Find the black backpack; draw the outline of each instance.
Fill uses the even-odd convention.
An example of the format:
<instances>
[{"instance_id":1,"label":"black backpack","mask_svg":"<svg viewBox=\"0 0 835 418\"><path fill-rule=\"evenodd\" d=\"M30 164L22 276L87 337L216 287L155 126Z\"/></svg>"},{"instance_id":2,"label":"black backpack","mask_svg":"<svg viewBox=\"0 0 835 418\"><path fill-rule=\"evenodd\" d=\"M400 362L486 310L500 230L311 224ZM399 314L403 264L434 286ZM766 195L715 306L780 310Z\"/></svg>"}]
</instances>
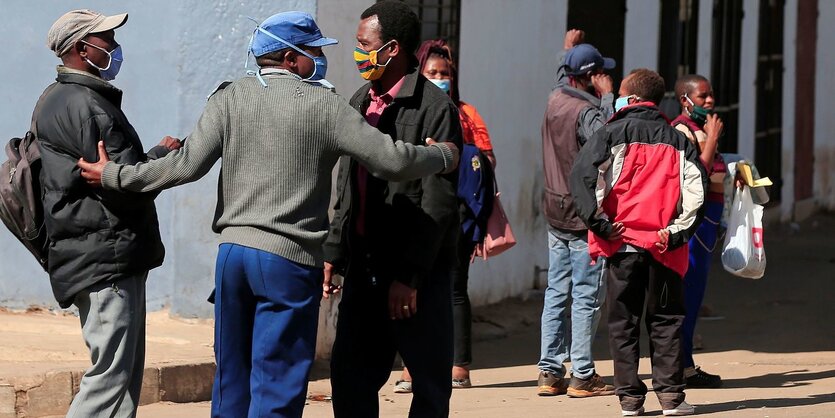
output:
<instances>
[{"instance_id":1,"label":"black backpack","mask_svg":"<svg viewBox=\"0 0 835 418\"><path fill-rule=\"evenodd\" d=\"M5 148L8 159L0 167L0 216L3 222L12 233L35 257L44 270L47 270L48 254L48 242L44 225L43 208L41 198L40 175L41 165L40 152L35 135L31 132L27 132L22 138L12 138Z\"/></svg>"}]
</instances>

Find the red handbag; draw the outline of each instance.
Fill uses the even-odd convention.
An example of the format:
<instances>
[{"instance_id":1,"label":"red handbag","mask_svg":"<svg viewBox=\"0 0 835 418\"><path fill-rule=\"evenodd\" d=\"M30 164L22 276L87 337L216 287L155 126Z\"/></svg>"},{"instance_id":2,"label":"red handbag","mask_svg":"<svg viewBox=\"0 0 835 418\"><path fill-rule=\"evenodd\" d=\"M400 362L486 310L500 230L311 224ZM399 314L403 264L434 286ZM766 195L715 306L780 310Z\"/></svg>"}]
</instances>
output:
<instances>
[{"instance_id":1,"label":"red handbag","mask_svg":"<svg viewBox=\"0 0 835 418\"><path fill-rule=\"evenodd\" d=\"M491 257L495 257L511 248L517 243L507 217L499 199L500 193L497 192L493 202L493 209L488 219L487 224L485 237L483 243L478 243L472 257L471 262L477 257L481 257L486 260Z\"/></svg>"}]
</instances>

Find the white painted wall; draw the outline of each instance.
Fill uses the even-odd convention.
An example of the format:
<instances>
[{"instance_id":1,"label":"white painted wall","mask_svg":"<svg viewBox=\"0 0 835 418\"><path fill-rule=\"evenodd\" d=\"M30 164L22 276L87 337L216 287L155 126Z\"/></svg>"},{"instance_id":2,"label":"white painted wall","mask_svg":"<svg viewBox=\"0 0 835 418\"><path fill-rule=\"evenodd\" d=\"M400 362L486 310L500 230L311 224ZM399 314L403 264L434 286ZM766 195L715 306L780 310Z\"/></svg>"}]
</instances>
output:
<instances>
[{"instance_id":1,"label":"white painted wall","mask_svg":"<svg viewBox=\"0 0 835 418\"><path fill-rule=\"evenodd\" d=\"M738 132L738 153L751 160L754 159L755 145L754 147L756 124L756 85L757 69L759 0L744 0L743 5L742 39L741 43L739 101Z\"/></svg>"},{"instance_id":2,"label":"white painted wall","mask_svg":"<svg viewBox=\"0 0 835 418\"><path fill-rule=\"evenodd\" d=\"M698 16L699 28L697 42L696 73L711 78L712 58L713 33L712 29L714 1L701 1L699 4Z\"/></svg>"},{"instance_id":3,"label":"white painted wall","mask_svg":"<svg viewBox=\"0 0 835 418\"><path fill-rule=\"evenodd\" d=\"M784 68L782 86L783 101L782 106L782 125L781 144L782 150L781 161L781 167L783 183L781 191L780 214L781 221L788 221L792 219L795 201L794 181L795 173L795 118L796 88L796 52L798 8L798 0L786 0L784 8L784 34L783 57Z\"/></svg>"},{"instance_id":4,"label":"white painted wall","mask_svg":"<svg viewBox=\"0 0 835 418\"><path fill-rule=\"evenodd\" d=\"M814 195L819 205L831 210L835 210L835 108L832 104L832 96L835 91L835 54L831 53L835 40L835 14L835 2L820 0L818 4L819 13L817 29L818 33L816 61L815 117L814 166Z\"/></svg>"},{"instance_id":5,"label":"white painted wall","mask_svg":"<svg viewBox=\"0 0 835 418\"><path fill-rule=\"evenodd\" d=\"M516 247L489 262L477 261L470 270L469 293L475 306L491 303L510 296L521 295L534 286L537 279L537 268L547 268L546 227L540 212L543 182L540 129L547 99L553 84L556 67L556 54L562 48L567 16L567 2L563 0L523 0L512 2L497 0L461 0L460 88L462 99L474 105L482 116L490 132L498 162L497 175L502 201L518 241ZM544 272L538 278L544 279Z\"/></svg>"},{"instance_id":6,"label":"white painted wall","mask_svg":"<svg viewBox=\"0 0 835 418\"><path fill-rule=\"evenodd\" d=\"M336 86L337 92L348 100L358 88L366 82L358 74L352 52L356 44L356 33L362 12L373 3L368 0L318 0L317 11L317 22L325 35L340 40L339 46L327 48L326 52L328 59L328 74L326 78ZM335 329L338 312L338 305L341 295L336 295L328 301L323 300L320 306L319 329L316 352L318 357L323 358L329 357L335 335ZM334 192L336 185L335 180L333 184Z\"/></svg>"},{"instance_id":7,"label":"white painted wall","mask_svg":"<svg viewBox=\"0 0 835 418\"><path fill-rule=\"evenodd\" d=\"M661 1L627 0L626 5L623 64L624 78L632 69L640 68L657 69L658 63L659 31Z\"/></svg>"}]
</instances>

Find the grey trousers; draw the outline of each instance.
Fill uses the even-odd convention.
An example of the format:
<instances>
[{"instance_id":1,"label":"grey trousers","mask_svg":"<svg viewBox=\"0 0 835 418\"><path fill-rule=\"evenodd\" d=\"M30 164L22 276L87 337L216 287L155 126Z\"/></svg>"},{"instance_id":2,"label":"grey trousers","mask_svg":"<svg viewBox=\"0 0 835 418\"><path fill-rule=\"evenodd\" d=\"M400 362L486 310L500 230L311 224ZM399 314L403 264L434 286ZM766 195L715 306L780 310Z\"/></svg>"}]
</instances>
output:
<instances>
[{"instance_id":1,"label":"grey trousers","mask_svg":"<svg viewBox=\"0 0 835 418\"><path fill-rule=\"evenodd\" d=\"M118 281L103 281L89 287L77 294L73 304L79 309L83 338L90 351L92 365L85 373L80 383L80 390L73 400L66 418L113 417L135 417L138 408L144 368L146 303L145 286L147 271Z\"/></svg>"}]
</instances>

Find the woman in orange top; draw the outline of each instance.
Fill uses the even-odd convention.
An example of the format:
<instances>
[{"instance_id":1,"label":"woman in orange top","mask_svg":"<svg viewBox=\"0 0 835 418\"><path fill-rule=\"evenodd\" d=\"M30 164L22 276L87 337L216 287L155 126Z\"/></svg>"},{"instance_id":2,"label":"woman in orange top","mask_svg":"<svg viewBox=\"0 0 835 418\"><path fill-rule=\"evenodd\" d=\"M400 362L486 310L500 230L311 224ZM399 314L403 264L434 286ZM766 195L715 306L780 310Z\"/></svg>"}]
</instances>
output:
<instances>
[{"instance_id":1,"label":"woman in orange top","mask_svg":"<svg viewBox=\"0 0 835 418\"><path fill-rule=\"evenodd\" d=\"M431 82L447 93L458 107L464 143L475 145L489 160L493 167L497 164L487 128L475 107L460 100L457 86L457 71L452 59L451 50L444 39L423 41L417 52L421 72ZM463 240L459 245L459 263L453 274L453 290L454 358L452 372L452 388L466 388L471 386L469 367L472 360L471 347L471 307L467 291L468 273L471 256L474 250L474 244ZM405 366L402 374L395 387L395 393L411 393L411 377Z\"/></svg>"}]
</instances>

